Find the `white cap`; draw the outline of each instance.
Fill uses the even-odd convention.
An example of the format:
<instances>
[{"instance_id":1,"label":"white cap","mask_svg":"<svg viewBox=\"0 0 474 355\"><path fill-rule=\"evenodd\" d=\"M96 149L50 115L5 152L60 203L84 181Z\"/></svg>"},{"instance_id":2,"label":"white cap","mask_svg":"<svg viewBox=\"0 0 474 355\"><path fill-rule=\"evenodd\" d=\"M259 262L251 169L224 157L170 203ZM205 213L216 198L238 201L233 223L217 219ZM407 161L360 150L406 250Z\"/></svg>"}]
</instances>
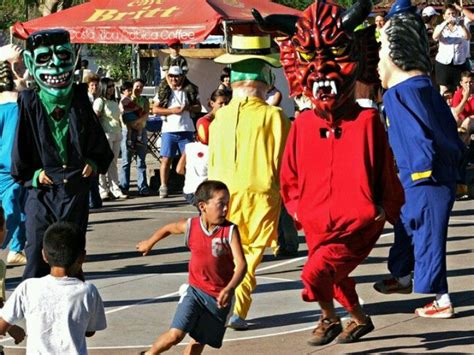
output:
<instances>
[{"instance_id":1,"label":"white cap","mask_svg":"<svg viewBox=\"0 0 474 355\"><path fill-rule=\"evenodd\" d=\"M168 72L168 74L175 75L183 75L183 71L181 67L177 66L170 66Z\"/></svg>"},{"instance_id":2,"label":"white cap","mask_svg":"<svg viewBox=\"0 0 474 355\"><path fill-rule=\"evenodd\" d=\"M432 6L426 6L422 11L422 16L427 17L435 16L440 15Z\"/></svg>"}]
</instances>

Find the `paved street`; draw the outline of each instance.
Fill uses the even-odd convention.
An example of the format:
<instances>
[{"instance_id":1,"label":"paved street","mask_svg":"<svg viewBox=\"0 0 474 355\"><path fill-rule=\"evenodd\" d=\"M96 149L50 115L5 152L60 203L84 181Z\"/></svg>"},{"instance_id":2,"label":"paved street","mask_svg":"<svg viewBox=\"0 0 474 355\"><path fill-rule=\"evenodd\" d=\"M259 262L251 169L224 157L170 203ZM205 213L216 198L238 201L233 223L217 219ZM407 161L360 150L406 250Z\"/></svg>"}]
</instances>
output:
<instances>
[{"instance_id":1,"label":"paved street","mask_svg":"<svg viewBox=\"0 0 474 355\"><path fill-rule=\"evenodd\" d=\"M388 224L384 234L367 260L354 272L360 296L376 327L375 331L366 336L361 342L349 345L330 344L322 347L311 347L305 344L320 314L316 305L303 302L300 298L301 283L299 277L306 256L306 246L302 235L299 256L292 259L274 259L269 250L258 270L258 285L249 317L251 328L245 332L227 331L223 348L219 350L206 349L205 353L236 354L304 354L375 353L404 352L474 353L474 201L457 202L450 221L448 251L449 286L457 317L447 320L432 320L415 317L413 309L431 301L431 297L416 294L385 296L373 291L372 284L387 274L386 260L393 237L392 230ZM108 327L88 340L90 354L135 354L149 346L157 335L167 329L174 313L178 298L177 289L187 278L187 264L189 254L184 245L182 236L171 236L160 242L150 256L144 257L135 252L135 243L151 235L155 229L171 221L196 215L194 208L186 204L181 196L174 195L167 199L159 199L156 195L148 197L133 197L127 200L106 202L104 209L91 213L87 247L88 257L84 267L87 280L97 285L105 303ZM10 292L20 281L23 267L8 267L7 286ZM0 343L4 345L6 354L24 354L25 342L16 347L9 338L4 338ZM180 345L168 353L173 354L181 353L185 347ZM341 316L346 316L341 309Z\"/></svg>"}]
</instances>

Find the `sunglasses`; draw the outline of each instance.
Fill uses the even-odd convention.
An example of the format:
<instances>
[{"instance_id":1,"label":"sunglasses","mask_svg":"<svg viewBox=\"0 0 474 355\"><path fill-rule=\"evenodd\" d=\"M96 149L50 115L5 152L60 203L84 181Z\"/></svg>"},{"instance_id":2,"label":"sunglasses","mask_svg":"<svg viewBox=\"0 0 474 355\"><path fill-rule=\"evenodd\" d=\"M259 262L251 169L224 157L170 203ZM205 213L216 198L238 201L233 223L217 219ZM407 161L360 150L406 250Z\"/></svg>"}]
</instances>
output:
<instances>
[{"instance_id":1,"label":"sunglasses","mask_svg":"<svg viewBox=\"0 0 474 355\"><path fill-rule=\"evenodd\" d=\"M175 75L169 74L168 76L171 78L178 78L182 76L180 75Z\"/></svg>"}]
</instances>

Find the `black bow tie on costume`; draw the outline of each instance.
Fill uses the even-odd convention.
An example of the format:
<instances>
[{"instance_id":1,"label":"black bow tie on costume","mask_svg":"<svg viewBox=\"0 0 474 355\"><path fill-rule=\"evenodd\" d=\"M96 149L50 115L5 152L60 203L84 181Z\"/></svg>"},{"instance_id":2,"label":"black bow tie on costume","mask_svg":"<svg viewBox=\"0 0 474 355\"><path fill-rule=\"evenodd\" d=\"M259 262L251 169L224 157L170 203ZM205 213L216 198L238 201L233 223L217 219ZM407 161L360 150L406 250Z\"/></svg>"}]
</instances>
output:
<instances>
[{"instance_id":1,"label":"black bow tie on costume","mask_svg":"<svg viewBox=\"0 0 474 355\"><path fill-rule=\"evenodd\" d=\"M58 121L62 119L63 118L65 114L65 110L59 107L56 107L51 113L51 115L54 119Z\"/></svg>"}]
</instances>

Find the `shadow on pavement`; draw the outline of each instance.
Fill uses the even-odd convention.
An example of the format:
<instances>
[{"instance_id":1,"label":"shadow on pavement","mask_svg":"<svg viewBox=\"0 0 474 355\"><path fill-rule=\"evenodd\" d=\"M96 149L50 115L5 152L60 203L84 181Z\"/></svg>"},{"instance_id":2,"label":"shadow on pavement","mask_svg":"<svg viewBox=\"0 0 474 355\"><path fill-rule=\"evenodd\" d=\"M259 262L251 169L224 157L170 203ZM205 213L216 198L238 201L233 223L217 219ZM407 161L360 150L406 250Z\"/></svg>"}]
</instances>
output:
<instances>
[{"instance_id":1,"label":"shadow on pavement","mask_svg":"<svg viewBox=\"0 0 474 355\"><path fill-rule=\"evenodd\" d=\"M107 253L101 254L90 254L86 255L86 263L93 262L99 262L116 260L121 259L139 258L143 256L136 251L128 251L126 252ZM155 249L151 251L148 255L148 257L156 255L160 255L178 253L187 252L190 250L186 247L182 246L183 247L175 247Z\"/></svg>"},{"instance_id":2,"label":"shadow on pavement","mask_svg":"<svg viewBox=\"0 0 474 355\"><path fill-rule=\"evenodd\" d=\"M403 334L390 336L372 337L362 338L368 341L378 341L399 339L408 338L420 338L421 345L397 346L398 345L374 348L368 348L358 352L348 352L348 354L388 353L403 353L404 350L410 350L411 353L414 349L419 349L419 353L438 350L451 346L468 345L473 346L474 331L470 330L466 331L453 331L435 332L415 334ZM448 354L447 352L443 352L443 354Z\"/></svg>"}]
</instances>

